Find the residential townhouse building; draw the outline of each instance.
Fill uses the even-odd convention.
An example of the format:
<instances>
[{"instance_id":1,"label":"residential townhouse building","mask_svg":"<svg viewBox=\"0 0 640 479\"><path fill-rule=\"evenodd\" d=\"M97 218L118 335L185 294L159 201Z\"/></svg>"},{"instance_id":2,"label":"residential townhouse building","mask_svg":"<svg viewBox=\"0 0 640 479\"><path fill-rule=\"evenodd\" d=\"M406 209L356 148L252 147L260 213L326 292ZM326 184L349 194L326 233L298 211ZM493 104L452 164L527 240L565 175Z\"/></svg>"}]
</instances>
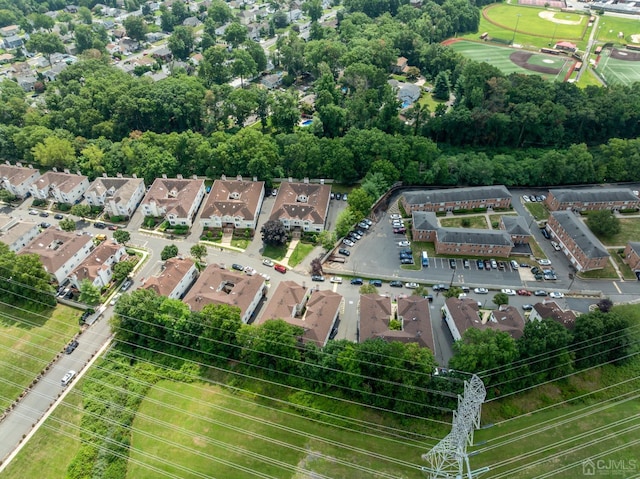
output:
<instances>
[{"instance_id":1,"label":"residential townhouse building","mask_svg":"<svg viewBox=\"0 0 640 479\"><path fill-rule=\"evenodd\" d=\"M510 235L506 231L500 230L491 230L464 228L442 228L436 231L436 235L435 246L437 254L458 255L483 256L508 257L511 253L513 246Z\"/></svg>"},{"instance_id":2,"label":"residential townhouse building","mask_svg":"<svg viewBox=\"0 0 640 479\"><path fill-rule=\"evenodd\" d=\"M192 226L192 222L205 195L205 189L204 180L194 179L184 179L180 177L172 180L164 177L156 179L143 199L140 206L144 216L163 217L173 226L180 225Z\"/></svg>"},{"instance_id":3,"label":"residential townhouse building","mask_svg":"<svg viewBox=\"0 0 640 479\"><path fill-rule=\"evenodd\" d=\"M549 217L546 228L560 245L562 251L573 266L579 271L586 271L604 268L608 263L610 255L604 246L596 237L581 219L575 213L564 210L562 211L553 211Z\"/></svg>"},{"instance_id":4,"label":"residential townhouse building","mask_svg":"<svg viewBox=\"0 0 640 479\"><path fill-rule=\"evenodd\" d=\"M89 188L83 195L89 205L104 207L104 212L110 217L115 216L119 216L127 219L131 217L142 200L145 194L145 189L144 180L140 178L125 178L121 177L113 178L104 177L100 178L96 178Z\"/></svg>"},{"instance_id":5,"label":"residential townhouse building","mask_svg":"<svg viewBox=\"0 0 640 479\"><path fill-rule=\"evenodd\" d=\"M511 207L511 195L505 186L501 185L490 186L414 191L404 193L401 198L402 205L406 212L421 211L443 212L481 208L486 209L507 208Z\"/></svg>"},{"instance_id":6,"label":"residential townhouse building","mask_svg":"<svg viewBox=\"0 0 640 479\"><path fill-rule=\"evenodd\" d=\"M500 218L500 228L509 234L514 245L524 244L528 244L531 237L531 233L526 221L522 216L516 215L502 215Z\"/></svg>"},{"instance_id":7,"label":"residential townhouse building","mask_svg":"<svg viewBox=\"0 0 640 479\"><path fill-rule=\"evenodd\" d=\"M524 319L516 307L508 305L501 305L497 310L493 310L490 312L488 320L484 324L485 328L493 329L507 333L515 339L521 338L524 332L525 323Z\"/></svg>"},{"instance_id":8,"label":"residential townhouse building","mask_svg":"<svg viewBox=\"0 0 640 479\"><path fill-rule=\"evenodd\" d=\"M624 252L624 262L629 266L631 270L635 272L640 281L640 242L633 242L631 241L627 243Z\"/></svg>"},{"instance_id":9,"label":"residential townhouse building","mask_svg":"<svg viewBox=\"0 0 640 479\"><path fill-rule=\"evenodd\" d=\"M16 218L6 215L0 215L0 241L8 245L9 249L14 252L17 252L29 243L41 232L38 224L34 222L26 220L19 220Z\"/></svg>"},{"instance_id":10,"label":"residential townhouse building","mask_svg":"<svg viewBox=\"0 0 640 479\"><path fill-rule=\"evenodd\" d=\"M614 210L640 208L640 198L633 193L631 189L625 188L580 188L578 189L554 189L550 190L545 201L546 206L552 211L568 210L577 211L608 210Z\"/></svg>"},{"instance_id":11,"label":"residential townhouse building","mask_svg":"<svg viewBox=\"0 0 640 479\"><path fill-rule=\"evenodd\" d=\"M0 164L0 187L5 189L14 195L19 198L24 198L30 194L30 186L41 177L39 170L32 167L24 167L19 163L15 165L12 165L8 163Z\"/></svg>"},{"instance_id":12,"label":"residential townhouse building","mask_svg":"<svg viewBox=\"0 0 640 479\"><path fill-rule=\"evenodd\" d=\"M239 272L227 270L220 265L213 264L204 269L183 300L189 306L192 311L199 311L208 304L224 304L239 307L242 323L248 323L260 302L267 292L265 279L259 275L247 275Z\"/></svg>"},{"instance_id":13,"label":"residential townhouse building","mask_svg":"<svg viewBox=\"0 0 640 479\"><path fill-rule=\"evenodd\" d=\"M198 271L194 261L188 258L180 257L175 257L169 259L164 262L158 275L148 278L142 287L144 289L153 290L158 294L173 299L181 299L198 276Z\"/></svg>"},{"instance_id":14,"label":"residential townhouse building","mask_svg":"<svg viewBox=\"0 0 640 479\"><path fill-rule=\"evenodd\" d=\"M394 318L395 306L392 302L390 297L380 295L375 292L370 294L361 294L359 300L359 312L357 332L357 341L361 343L369 339L379 337L389 331L390 327L390 321Z\"/></svg>"},{"instance_id":15,"label":"residential townhouse building","mask_svg":"<svg viewBox=\"0 0 640 479\"><path fill-rule=\"evenodd\" d=\"M63 172L52 171L48 171L31 184L29 190L34 198L45 200L52 198L59 203L65 203L73 205L81 200L84 193L89 187L88 177L80 174L72 174L67 171Z\"/></svg>"},{"instance_id":16,"label":"residential townhouse building","mask_svg":"<svg viewBox=\"0 0 640 479\"><path fill-rule=\"evenodd\" d=\"M113 266L128 257L126 249L123 245L108 240L103 242L96 246L91 252L68 276L70 281L73 286L79 289L82 282L86 280L90 282L95 287L102 288L106 286L111 282L113 275Z\"/></svg>"},{"instance_id":17,"label":"residential townhouse building","mask_svg":"<svg viewBox=\"0 0 640 479\"><path fill-rule=\"evenodd\" d=\"M311 184L307 182L300 183L291 181L280 184L270 219L281 221L287 230L295 232L319 232L324 231L329 205L331 186L323 184Z\"/></svg>"},{"instance_id":18,"label":"residential townhouse building","mask_svg":"<svg viewBox=\"0 0 640 479\"><path fill-rule=\"evenodd\" d=\"M204 204L200 217L200 222L204 228L222 228L230 232L234 229L248 229L255 230L265 194L264 181L246 181L239 177L235 180L229 180L225 178L214 181L209 194Z\"/></svg>"},{"instance_id":19,"label":"residential townhouse building","mask_svg":"<svg viewBox=\"0 0 640 479\"><path fill-rule=\"evenodd\" d=\"M452 335L454 341L461 340L464 333L467 329L474 327L481 327L482 321L479 312L479 307L476 301L469 298L453 298L447 298L442 309L442 316Z\"/></svg>"},{"instance_id":20,"label":"residential townhouse building","mask_svg":"<svg viewBox=\"0 0 640 479\"><path fill-rule=\"evenodd\" d=\"M566 327L568 329L573 329L574 327L577 316L572 310L564 310L554 301L545 300L545 301L534 304L529 317L529 321L540 321L543 319L551 319Z\"/></svg>"},{"instance_id":21,"label":"residential townhouse building","mask_svg":"<svg viewBox=\"0 0 640 479\"><path fill-rule=\"evenodd\" d=\"M93 237L86 235L78 235L71 232L66 232L58 229L50 228L44 231L18 252L18 254L35 254L39 256L45 270L50 274L60 283L89 255L94 246Z\"/></svg>"}]
</instances>

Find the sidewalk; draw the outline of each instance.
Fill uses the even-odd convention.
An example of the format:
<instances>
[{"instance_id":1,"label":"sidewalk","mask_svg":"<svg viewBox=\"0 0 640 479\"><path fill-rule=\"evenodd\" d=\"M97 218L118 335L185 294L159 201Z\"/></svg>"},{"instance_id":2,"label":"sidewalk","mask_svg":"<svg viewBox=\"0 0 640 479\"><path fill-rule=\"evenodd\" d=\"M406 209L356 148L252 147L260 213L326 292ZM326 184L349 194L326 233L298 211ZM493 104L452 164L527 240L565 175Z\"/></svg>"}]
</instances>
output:
<instances>
[{"instance_id":1,"label":"sidewalk","mask_svg":"<svg viewBox=\"0 0 640 479\"><path fill-rule=\"evenodd\" d=\"M289 260L296 246L298 245L299 241L298 239L295 239L290 242L286 253L285 256L281 262L286 265L289 266Z\"/></svg>"}]
</instances>

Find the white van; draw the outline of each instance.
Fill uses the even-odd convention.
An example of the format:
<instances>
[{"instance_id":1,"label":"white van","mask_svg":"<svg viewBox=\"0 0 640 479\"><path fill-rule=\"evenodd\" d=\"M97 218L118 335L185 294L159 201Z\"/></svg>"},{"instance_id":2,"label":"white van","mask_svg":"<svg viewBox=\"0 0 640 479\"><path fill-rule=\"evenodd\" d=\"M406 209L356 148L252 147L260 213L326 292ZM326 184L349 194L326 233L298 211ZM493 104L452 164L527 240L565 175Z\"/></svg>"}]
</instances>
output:
<instances>
[{"instance_id":1,"label":"white van","mask_svg":"<svg viewBox=\"0 0 640 479\"><path fill-rule=\"evenodd\" d=\"M68 385L76 375L76 371L72 370L69 370L63 377L61 381L61 385L64 387Z\"/></svg>"}]
</instances>

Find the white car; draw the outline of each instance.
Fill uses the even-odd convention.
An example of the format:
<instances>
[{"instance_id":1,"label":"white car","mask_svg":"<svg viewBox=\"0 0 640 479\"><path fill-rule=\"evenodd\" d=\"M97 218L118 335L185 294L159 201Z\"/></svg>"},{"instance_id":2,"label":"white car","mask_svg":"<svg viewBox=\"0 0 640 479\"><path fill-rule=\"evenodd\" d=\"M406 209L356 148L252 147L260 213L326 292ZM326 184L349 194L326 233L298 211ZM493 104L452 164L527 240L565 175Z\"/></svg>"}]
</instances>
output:
<instances>
[{"instance_id":1,"label":"white car","mask_svg":"<svg viewBox=\"0 0 640 479\"><path fill-rule=\"evenodd\" d=\"M530 200L529 196L525 195L523 195L522 198L525 202L530 202Z\"/></svg>"},{"instance_id":2,"label":"white car","mask_svg":"<svg viewBox=\"0 0 640 479\"><path fill-rule=\"evenodd\" d=\"M467 293L461 293L458 295L458 299L468 298L466 297L468 297Z\"/></svg>"},{"instance_id":3,"label":"white car","mask_svg":"<svg viewBox=\"0 0 640 479\"><path fill-rule=\"evenodd\" d=\"M549 293L549 297L555 299L559 299L564 297L564 294L560 292L555 292L555 291Z\"/></svg>"},{"instance_id":4,"label":"white car","mask_svg":"<svg viewBox=\"0 0 640 479\"><path fill-rule=\"evenodd\" d=\"M262 262L262 264L269 267L273 267L274 265L273 261L272 261L269 259L264 259Z\"/></svg>"},{"instance_id":5,"label":"white car","mask_svg":"<svg viewBox=\"0 0 640 479\"><path fill-rule=\"evenodd\" d=\"M347 246L352 247L356 244L353 241L346 238L342 240L342 243L346 245Z\"/></svg>"},{"instance_id":6,"label":"white car","mask_svg":"<svg viewBox=\"0 0 640 479\"><path fill-rule=\"evenodd\" d=\"M267 281L270 281L270 276L268 274L264 273L260 273L260 276L264 278L266 282Z\"/></svg>"},{"instance_id":7,"label":"white car","mask_svg":"<svg viewBox=\"0 0 640 479\"><path fill-rule=\"evenodd\" d=\"M505 288L500 290L502 291L501 292L509 296L514 296L516 295L516 291L512 290L514 289L509 289Z\"/></svg>"},{"instance_id":8,"label":"white car","mask_svg":"<svg viewBox=\"0 0 640 479\"><path fill-rule=\"evenodd\" d=\"M111 306L114 306L117 302L121 296L121 294L119 293L115 295L114 295L111 300L110 303Z\"/></svg>"},{"instance_id":9,"label":"white car","mask_svg":"<svg viewBox=\"0 0 640 479\"><path fill-rule=\"evenodd\" d=\"M474 293L479 294L487 294L489 293L488 289L484 288L474 288Z\"/></svg>"},{"instance_id":10,"label":"white car","mask_svg":"<svg viewBox=\"0 0 640 479\"><path fill-rule=\"evenodd\" d=\"M391 214L390 217L391 220L400 220L402 218L400 214Z\"/></svg>"},{"instance_id":11,"label":"white car","mask_svg":"<svg viewBox=\"0 0 640 479\"><path fill-rule=\"evenodd\" d=\"M550 260L548 259L538 259L537 261L540 265L545 266L549 266L552 264Z\"/></svg>"},{"instance_id":12,"label":"white car","mask_svg":"<svg viewBox=\"0 0 640 479\"><path fill-rule=\"evenodd\" d=\"M556 242L555 241L551 241L551 244L554 249L554 250L558 251L562 250L561 249L560 245Z\"/></svg>"},{"instance_id":13,"label":"white car","mask_svg":"<svg viewBox=\"0 0 640 479\"><path fill-rule=\"evenodd\" d=\"M406 241L402 241L398 242L398 246L401 247L408 247L410 246L410 242L405 240Z\"/></svg>"},{"instance_id":14,"label":"white car","mask_svg":"<svg viewBox=\"0 0 640 479\"><path fill-rule=\"evenodd\" d=\"M334 276L330 278L330 282L333 283L342 284L342 278L340 277Z\"/></svg>"},{"instance_id":15,"label":"white car","mask_svg":"<svg viewBox=\"0 0 640 479\"><path fill-rule=\"evenodd\" d=\"M413 282L409 282L405 284L405 287L409 289L415 289L419 287L419 285L417 283Z\"/></svg>"},{"instance_id":16,"label":"white car","mask_svg":"<svg viewBox=\"0 0 640 479\"><path fill-rule=\"evenodd\" d=\"M392 227L396 228L403 227L404 225L404 223L400 221L393 221L392 223Z\"/></svg>"},{"instance_id":17,"label":"white car","mask_svg":"<svg viewBox=\"0 0 640 479\"><path fill-rule=\"evenodd\" d=\"M244 271L247 275L252 276L256 274L256 270L253 268L249 266L246 266L244 269Z\"/></svg>"}]
</instances>

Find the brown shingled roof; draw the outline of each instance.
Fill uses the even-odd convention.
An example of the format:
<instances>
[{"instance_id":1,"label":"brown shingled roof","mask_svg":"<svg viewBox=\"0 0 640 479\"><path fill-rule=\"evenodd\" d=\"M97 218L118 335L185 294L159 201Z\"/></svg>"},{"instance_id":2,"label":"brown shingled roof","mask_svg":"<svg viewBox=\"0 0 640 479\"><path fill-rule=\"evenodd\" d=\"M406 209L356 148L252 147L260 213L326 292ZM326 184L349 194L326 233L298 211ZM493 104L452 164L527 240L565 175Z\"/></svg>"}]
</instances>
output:
<instances>
[{"instance_id":1,"label":"brown shingled roof","mask_svg":"<svg viewBox=\"0 0 640 479\"><path fill-rule=\"evenodd\" d=\"M264 182L260 181L224 180L215 180L213 184L209 195L206 201L201 214L201 218L210 218L214 216L227 216L240 217L246 220L254 220L258 213L260 198L264 188Z\"/></svg>"},{"instance_id":2,"label":"brown shingled roof","mask_svg":"<svg viewBox=\"0 0 640 479\"><path fill-rule=\"evenodd\" d=\"M72 274L76 276L79 282L86 279L93 282L101 269L105 268L105 261L117 253L121 249L125 247L111 241L104 241L96 247L82 263L73 270Z\"/></svg>"},{"instance_id":3,"label":"brown shingled roof","mask_svg":"<svg viewBox=\"0 0 640 479\"><path fill-rule=\"evenodd\" d=\"M150 289L162 296L169 296L184 277L191 269L194 264L193 259L178 257L174 257L165 261L164 268L160 274L149 278L144 284L143 289Z\"/></svg>"},{"instance_id":4,"label":"brown shingled roof","mask_svg":"<svg viewBox=\"0 0 640 479\"><path fill-rule=\"evenodd\" d=\"M44 231L18 252L21 254L27 254L32 253L38 255L47 272L53 274L72 257L89 243L92 243L93 239L91 236L77 234L51 228Z\"/></svg>"},{"instance_id":5,"label":"brown shingled roof","mask_svg":"<svg viewBox=\"0 0 640 479\"><path fill-rule=\"evenodd\" d=\"M303 183L283 182L279 189L270 219L275 220L290 219L307 220L314 224L324 224L328 207L331 189L330 185L313 184ZM302 197L306 198L305 202L298 201Z\"/></svg>"},{"instance_id":6,"label":"brown shingled roof","mask_svg":"<svg viewBox=\"0 0 640 479\"><path fill-rule=\"evenodd\" d=\"M144 205L153 202L165 208L167 216L173 214L180 218L186 217L197 196L201 188L204 184L204 180L184 179L177 179L157 178L153 183L143 200Z\"/></svg>"},{"instance_id":7,"label":"brown shingled roof","mask_svg":"<svg viewBox=\"0 0 640 479\"><path fill-rule=\"evenodd\" d=\"M552 301L542 301L544 302L534 304L533 307L543 320L550 318L566 327L567 328L572 330L575 325L576 315L572 310L562 310L556 302Z\"/></svg>"},{"instance_id":8,"label":"brown shingled roof","mask_svg":"<svg viewBox=\"0 0 640 479\"><path fill-rule=\"evenodd\" d=\"M370 338L378 337L383 334L389 331L389 323L391 319L392 311L391 299L387 296L383 296L375 294L366 294L360 296L360 314L359 341L362 342Z\"/></svg>"},{"instance_id":9,"label":"brown shingled roof","mask_svg":"<svg viewBox=\"0 0 640 479\"><path fill-rule=\"evenodd\" d=\"M256 324L260 324L271 319L282 319L287 321L300 313L305 302L308 289L293 281L282 281L277 287L260 318L256 319Z\"/></svg>"}]
</instances>

